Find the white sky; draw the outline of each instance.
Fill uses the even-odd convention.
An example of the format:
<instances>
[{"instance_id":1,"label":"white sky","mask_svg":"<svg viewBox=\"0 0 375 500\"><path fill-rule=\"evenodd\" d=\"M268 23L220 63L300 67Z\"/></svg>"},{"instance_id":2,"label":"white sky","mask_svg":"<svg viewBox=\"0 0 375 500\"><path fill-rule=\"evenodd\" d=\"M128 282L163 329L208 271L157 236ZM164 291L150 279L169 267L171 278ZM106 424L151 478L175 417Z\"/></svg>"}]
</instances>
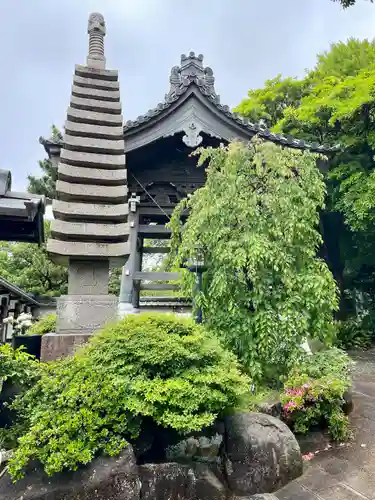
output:
<instances>
[{"instance_id":1,"label":"white sky","mask_svg":"<svg viewBox=\"0 0 375 500\"><path fill-rule=\"evenodd\" d=\"M191 50L205 55L204 64L212 67L216 78L216 90L221 96L221 102L232 107L238 104L250 88L257 88L267 79L281 73L285 76L302 76L305 69L314 65L316 54L328 48L330 43L351 37L372 38L375 33L375 5L365 0L357 0L357 5L345 11L336 3L326 0L205 0L176 1L172 0L32 0L0 0L0 10L2 45L1 114L0 129L1 159L0 168L12 169L13 189L26 189L28 173L38 174L38 161L44 157L44 151L37 141L40 135L48 136L52 122L60 127L64 124L75 63L85 63L87 51L87 21L90 11L101 11L105 17L107 25L106 47L107 66L120 72L121 95L125 120L135 118L160 102L167 91L170 68L180 63L180 55Z\"/></svg>"}]
</instances>

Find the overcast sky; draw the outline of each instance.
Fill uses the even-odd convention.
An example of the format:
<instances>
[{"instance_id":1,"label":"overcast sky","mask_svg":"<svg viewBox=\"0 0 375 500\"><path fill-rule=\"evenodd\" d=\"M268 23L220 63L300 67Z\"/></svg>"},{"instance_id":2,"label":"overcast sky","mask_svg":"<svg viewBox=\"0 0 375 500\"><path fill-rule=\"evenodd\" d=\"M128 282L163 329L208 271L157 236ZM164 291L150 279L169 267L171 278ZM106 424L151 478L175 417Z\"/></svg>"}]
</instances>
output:
<instances>
[{"instance_id":1,"label":"overcast sky","mask_svg":"<svg viewBox=\"0 0 375 500\"><path fill-rule=\"evenodd\" d=\"M216 90L220 94L222 103L234 107L245 97L248 89L261 86L264 81L281 73L286 76L302 76L305 69L314 65L316 54L328 48L330 43L351 37L370 38L375 37L375 5L363 0L357 0L357 5L345 11L329 0L66 0L0 0L2 77L0 81L1 99L0 130L1 151L0 168L11 169L13 177L13 190L26 190L28 173L38 174L38 160L43 158L45 152L38 142L39 135L49 136L51 123L60 127L64 124L70 93L74 65L85 63L87 52L87 20L90 12L97 11L103 13L107 26L105 48L108 69L119 69L124 119L133 119L161 101L167 90L170 68L180 63L180 54L193 50L204 55L204 64L212 67L216 78Z\"/></svg>"}]
</instances>

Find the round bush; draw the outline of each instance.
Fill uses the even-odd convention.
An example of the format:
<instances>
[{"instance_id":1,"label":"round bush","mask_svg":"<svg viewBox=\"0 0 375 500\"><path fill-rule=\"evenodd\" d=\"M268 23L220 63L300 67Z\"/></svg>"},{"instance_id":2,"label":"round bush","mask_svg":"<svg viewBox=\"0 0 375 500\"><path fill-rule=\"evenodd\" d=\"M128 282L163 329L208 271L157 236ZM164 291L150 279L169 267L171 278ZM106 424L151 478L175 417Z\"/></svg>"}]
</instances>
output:
<instances>
[{"instance_id":1,"label":"round bush","mask_svg":"<svg viewBox=\"0 0 375 500\"><path fill-rule=\"evenodd\" d=\"M128 440L137 437L141 431L143 417L150 417L159 425L172 428L182 433L199 430L212 424L219 414L236 405L239 399L249 388L249 379L240 372L238 363L234 355L223 348L217 339L192 320L179 318L172 315L144 314L129 316L120 322L106 328L71 358L52 364L38 384L15 403L26 431L19 439L19 446L9 464L9 470L14 479L20 477L25 467L32 459L40 460L48 475L66 468L74 470L81 464L87 463L100 453L115 455L126 445Z\"/></svg>"}]
</instances>

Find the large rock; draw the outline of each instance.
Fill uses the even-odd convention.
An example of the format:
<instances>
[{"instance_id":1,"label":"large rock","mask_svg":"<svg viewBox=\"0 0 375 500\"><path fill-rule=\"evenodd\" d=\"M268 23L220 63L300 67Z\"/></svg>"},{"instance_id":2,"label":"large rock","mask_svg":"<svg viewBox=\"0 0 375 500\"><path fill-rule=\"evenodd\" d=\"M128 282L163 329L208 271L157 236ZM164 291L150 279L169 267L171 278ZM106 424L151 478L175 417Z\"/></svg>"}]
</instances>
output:
<instances>
[{"instance_id":1,"label":"large rock","mask_svg":"<svg viewBox=\"0 0 375 500\"><path fill-rule=\"evenodd\" d=\"M269 415L250 412L243 412L227 417L225 422L226 428L226 450L227 456L225 466L229 487L233 493L239 496L248 496L253 494L273 492L302 474L303 467L301 453L297 440L287 426L279 420Z\"/></svg>"},{"instance_id":2,"label":"large rock","mask_svg":"<svg viewBox=\"0 0 375 500\"><path fill-rule=\"evenodd\" d=\"M59 473L49 477L39 468L29 472L23 479L14 484L7 473L0 478L0 500L125 500L140 500L140 485L137 467L133 451L130 445L117 457L105 457L94 460L89 466L82 468L75 472L69 472Z\"/></svg>"},{"instance_id":3,"label":"large rock","mask_svg":"<svg viewBox=\"0 0 375 500\"><path fill-rule=\"evenodd\" d=\"M226 488L217 476L205 464L195 464L192 466L174 463L164 463L160 464L146 464L139 467L140 478L142 483L141 496L142 500L224 500L228 497Z\"/></svg>"}]
</instances>

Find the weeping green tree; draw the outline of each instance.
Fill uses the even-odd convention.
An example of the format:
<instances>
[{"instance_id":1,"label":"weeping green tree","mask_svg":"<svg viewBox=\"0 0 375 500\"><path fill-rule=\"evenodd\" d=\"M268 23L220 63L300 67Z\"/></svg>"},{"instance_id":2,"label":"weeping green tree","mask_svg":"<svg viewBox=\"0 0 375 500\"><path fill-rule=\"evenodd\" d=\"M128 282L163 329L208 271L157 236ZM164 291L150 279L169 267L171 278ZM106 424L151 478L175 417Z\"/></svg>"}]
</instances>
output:
<instances>
[{"instance_id":1,"label":"weeping green tree","mask_svg":"<svg viewBox=\"0 0 375 500\"><path fill-rule=\"evenodd\" d=\"M207 268L203 282L203 288L196 297L196 303L202 308L205 324L218 333L240 358L250 374L259 381L274 381L291 367L300 351L300 345L306 337L328 342L334 334L333 312L337 307L337 294L335 282L326 264L316 255L322 240L318 230L319 210L324 206L325 184L316 164L317 155L290 149L283 149L271 143L263 143L256 140L247 145L234 143L227 147L200 150L199 165L207 164L207 180L205 185L177 206L170 224L172 231L172 250L177 253L174 264L179 267L187 261L203 257ZM180 214L187 207L191 213L181 233ZM184 284L187 289L194 287L194 275L186 272Z\"/></svg>"}]
</instances>

